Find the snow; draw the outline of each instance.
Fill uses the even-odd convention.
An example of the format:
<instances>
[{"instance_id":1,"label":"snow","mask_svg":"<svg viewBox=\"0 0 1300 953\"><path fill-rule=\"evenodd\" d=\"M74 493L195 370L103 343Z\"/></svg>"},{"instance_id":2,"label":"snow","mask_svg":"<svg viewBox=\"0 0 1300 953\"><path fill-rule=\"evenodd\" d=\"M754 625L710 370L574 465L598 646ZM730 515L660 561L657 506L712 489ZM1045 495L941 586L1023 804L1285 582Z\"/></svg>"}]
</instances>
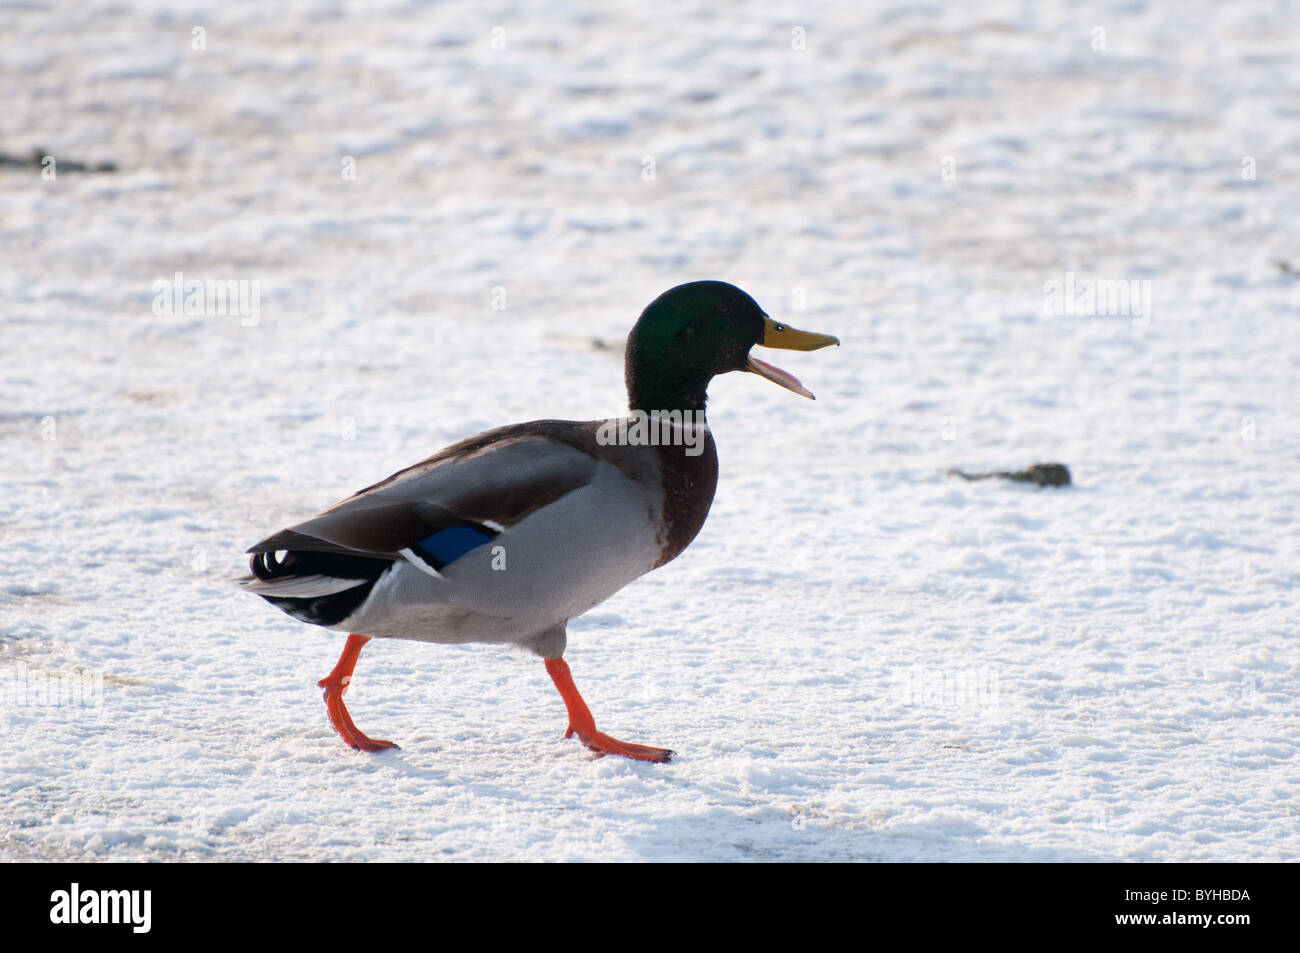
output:
<instances>
[{"instance_id":1,"label":"snow","mask_svg":"<svg viewBox=\"0 0 1300 953\"><path fill-rule=\"evenodd\" d=\"M0 860L715 860L1246 861L1300 859L1297 685L1300 314L1300 264L1300 28L1294 4L996 2L962 7L674 3L587 6L304 2L289 7L95 1L7 8L0 151L118 164L112 175L0 168L0 445L7 475L0 505ZM371 643L347 700L360 728L403 747L377 756L351 751L330 730L315 682L331 669L342 642L236 590L248 544L465 435L536 416L589 419L622 409L621 341L642 307L669 286L703 277L732 281L793 326L840 335L840 350L766 354L818 394L814 404L747 374L716 379L709 393L723 472L709 523L683 556L572 623L567 658L602 731L680 753L671 766L592 758L564 732L564 708L538 659L498 647ZM155 280L257 281L258 314L155 315ZM1047 283L1149 280L1150 314L1046 314ZM947 469L994 470L1066 462L1077 485L1062 490L946 478ZM43 704L50 688L85 687L73 703Z\"/></svg>"}]
</instances>

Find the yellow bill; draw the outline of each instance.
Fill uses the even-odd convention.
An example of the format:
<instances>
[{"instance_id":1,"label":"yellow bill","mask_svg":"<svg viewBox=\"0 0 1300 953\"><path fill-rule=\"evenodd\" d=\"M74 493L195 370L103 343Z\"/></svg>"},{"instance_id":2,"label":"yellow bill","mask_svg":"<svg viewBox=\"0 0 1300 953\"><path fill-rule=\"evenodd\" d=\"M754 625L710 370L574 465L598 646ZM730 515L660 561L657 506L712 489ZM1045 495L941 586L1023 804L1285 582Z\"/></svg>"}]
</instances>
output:
<instances>
[{"instance_id":1,"label":"yellow bill","mask_svg":"<svg viewBox=\"0 0 1300 953\"><path fill-rule=\"evenodd\" d=\"M833 344L840 345L839 339L833 336L795 329L765 317L763 337L759 343L766 347L805 351L816 350ZM747 369L796 393L814 400L814 395L801 384L799 380L787 372L750 355L747 361Z\"/></svg>"}]
</instances>

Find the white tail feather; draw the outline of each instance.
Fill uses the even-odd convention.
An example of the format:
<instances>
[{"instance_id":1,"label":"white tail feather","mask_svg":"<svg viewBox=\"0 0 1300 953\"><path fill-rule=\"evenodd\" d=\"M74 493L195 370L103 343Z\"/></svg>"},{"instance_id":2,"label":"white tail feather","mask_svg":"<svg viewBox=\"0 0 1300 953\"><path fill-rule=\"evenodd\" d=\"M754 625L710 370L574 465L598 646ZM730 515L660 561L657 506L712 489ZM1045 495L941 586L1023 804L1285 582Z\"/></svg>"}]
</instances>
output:
<instances>
[{"instance_id":1,"label":"white tail feather","mask_svg":"<svg viewBox=\"0 0 1300 953\"><path fill-rule=\"evenodd\" d=\"M245 589L255 594L289 598L312 598L332 595L368 583L367 579L344 579L320 575L303 575L270 580L251 578L243 583Z\"/></svg>"}]
</instances>

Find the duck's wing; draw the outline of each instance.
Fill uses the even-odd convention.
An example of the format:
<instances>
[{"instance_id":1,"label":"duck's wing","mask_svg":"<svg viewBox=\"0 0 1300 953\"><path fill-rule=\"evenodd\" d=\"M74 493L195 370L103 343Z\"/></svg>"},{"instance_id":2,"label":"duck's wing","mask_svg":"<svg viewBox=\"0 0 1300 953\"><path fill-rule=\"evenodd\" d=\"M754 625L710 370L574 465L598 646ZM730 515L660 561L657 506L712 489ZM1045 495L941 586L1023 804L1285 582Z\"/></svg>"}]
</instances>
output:
<instances>
[{"instance_id":1,"label":"duck's wing","mask_svg":"<svg viewBox=\"0 0 1300 953\"><path fill-rule=\"evenodd\" d=\"M601 422L546 421L500 427L460 442L328 508L308 520L270 535L249 549L253 577L245 578L246 587L259 595L292 600L329 599L329 615L336 615L338 605L364 598L365 591L396 561L406 560L433 576L469 551L487 543L534 512L593 482L602 464L596 433Z\"/></svg>"}]
</instances>

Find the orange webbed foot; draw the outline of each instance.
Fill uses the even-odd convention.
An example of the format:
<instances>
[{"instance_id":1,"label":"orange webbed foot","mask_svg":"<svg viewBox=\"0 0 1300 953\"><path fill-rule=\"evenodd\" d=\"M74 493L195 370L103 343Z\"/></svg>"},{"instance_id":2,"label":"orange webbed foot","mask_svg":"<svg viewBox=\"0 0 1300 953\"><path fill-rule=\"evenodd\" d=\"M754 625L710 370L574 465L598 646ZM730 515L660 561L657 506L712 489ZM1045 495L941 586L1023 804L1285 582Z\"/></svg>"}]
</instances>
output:
<instances>
[{"instance_id":1,"label":"orange webbed foot","mask_svg":"<svg viewBox=\"0 0 1300 953\"><path fill-rule=\"evenodd\" d=\"M668 763L676 752L667 749L623 742L596 730L593 717L573 682L568 665L562 658L544 660L547 670L565 702L570 720L565 735L566 739L576 735L585 746L600 756L613 754L637 760L658 763Z\"/></svg>"},{"instance_id":2,"label":"orange webbed foot","mask_svg":"<svg viewBox=\"0 0 1300 953\"><path fill-rule=\"evenodd\" d=\"M343 701L343 697L350 684L353 670L362 648L370 640L367 636L351 634L335 668L316 684L324 689L323 695L331 724L342 739L355 749L372 752L399 747L387 740L369 738L356 727Z\"/></svg>"}]
</instances>

